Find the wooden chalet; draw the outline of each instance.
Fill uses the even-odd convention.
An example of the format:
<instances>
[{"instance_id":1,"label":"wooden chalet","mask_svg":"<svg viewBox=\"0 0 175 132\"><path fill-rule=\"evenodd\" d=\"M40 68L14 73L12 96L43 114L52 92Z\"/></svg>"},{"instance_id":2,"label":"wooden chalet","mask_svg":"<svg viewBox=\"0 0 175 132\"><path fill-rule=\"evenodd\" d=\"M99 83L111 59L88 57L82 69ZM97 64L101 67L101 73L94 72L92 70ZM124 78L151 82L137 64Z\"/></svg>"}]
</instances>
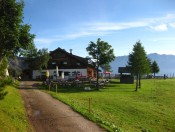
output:
<instances>
[{"instance_id":1,"label":"wooden chalet","mask_svg":"<svg viewBox=\"0 0 175 132\"><path fill-rule=\"evenodd\" d=\"M67 52L66 50L59 48L58 48L53 51L50 51L50 53L51 59L49 60L47 69L44 69L43 68L42 75L38 70L34 70L33 73L33 79L37 79L40 75L45 76L45 74L46 70L49 70L49 74L52 80L53 79L58 78L62 78L66 79L78 77L79 78L84 78L95 77L96 75L95 68L92 64L88 64L88 59L72 54L72 50L69 51L71 52ZM56 68L58 67L58 77L56 73Z\"/></svg>"}]
</instances>

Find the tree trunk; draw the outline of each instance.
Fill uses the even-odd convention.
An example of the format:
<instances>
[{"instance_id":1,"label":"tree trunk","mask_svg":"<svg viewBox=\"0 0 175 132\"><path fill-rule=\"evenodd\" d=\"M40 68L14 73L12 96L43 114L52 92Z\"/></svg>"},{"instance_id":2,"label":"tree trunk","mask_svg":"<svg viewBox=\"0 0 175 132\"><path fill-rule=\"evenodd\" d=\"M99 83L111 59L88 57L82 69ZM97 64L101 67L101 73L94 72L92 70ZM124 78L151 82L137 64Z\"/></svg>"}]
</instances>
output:
<instances>
[{"instance_id":1,"label":"tree trunk","mask_svg":"<svg viewBox=\"0 0 175 132\"><path fill-rule=\"evenodd\" d=\"M2 56L0 56L0 66L2 63L2 61L4 57Z\"/></svg>"},{"instance_id":2,"label":"tree trunk","mask_svg":"<svg viewBox=\"0 0 175 132\"><path fill-rule=\"evenodd\" d=\"M98 91L99 89L99 80L98 67L99 67L98 65L96 70L98 71L96 71L97 77L97 82L96 87Z\"/></svg>"},{"instance_id":3,"label":"tree trunk","mask_svg":"<svg viewBox=\"0 0 175 132\"><path fill-rule=\"evenodd\" d=\"M139 88L141 88L141 75L139 73Z\"/></svg>"},{"instance_id":4,"label":"tree trunk","mask_svg":"<svg viewBox=\"0 0 175 132\"><path fill-rule=\"evenodd\" d=\"M154 79L155 77L155 72L154 74Z\"/></svg>"},{"instance_id":5,"label":"tree trunk","mask_svg":"<svg viewBox=\"0 0 175 132\"><path fill-rule=\"evenodd\" d=\"M136 81L136 87L135 91L137 91L138 90L138 86L139 74L137 74Z\"/></svg>"}]
</instances>

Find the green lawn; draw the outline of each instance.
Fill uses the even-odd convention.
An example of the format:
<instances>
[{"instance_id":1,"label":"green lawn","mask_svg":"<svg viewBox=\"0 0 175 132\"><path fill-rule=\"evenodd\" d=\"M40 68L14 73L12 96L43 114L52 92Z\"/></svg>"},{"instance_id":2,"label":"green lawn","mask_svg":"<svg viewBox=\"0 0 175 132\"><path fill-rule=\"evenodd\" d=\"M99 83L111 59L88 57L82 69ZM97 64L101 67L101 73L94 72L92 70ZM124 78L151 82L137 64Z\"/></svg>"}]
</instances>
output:
<instances>
[{"instance_id":1,"label":"green lawn","mask_svg":"<svg viewBox=\"0 0 175 132\"><path fill-rule=\"evenodd\" d=\"M27 116L22 99L18 90L12 86L6 86L5 91L8 91L8 93L5 97L4 100L0 100L0 131L3 132L22 132L33 131L30 126L28 121Z\"/></svg>"},{"instance_id":2,"label":"green lawn","mask_svg":"<svg viewBox=\"0 0 175 132\"><path fill-rule=\"evenodd\" d=\"M81 113L88 118L107 128L107 129L111 131L118 130L133 132L141 132L139 131L145 132L149 131L158 132L175 131L175 79L159 80L155 80L142 80L142 88L137 91L139 92L134 92L135 88L135 83L134 85L130 84L119 84L118 80L113 80L113 82L104 88L99 91L84 91L83 88L59 88L58 93L50 92L54 97L61 100L67 104L69 104L72 108ZM92 98L92 111L89 115L88 108L88 102L89 98Z\"/></svg>"}]
</instances>

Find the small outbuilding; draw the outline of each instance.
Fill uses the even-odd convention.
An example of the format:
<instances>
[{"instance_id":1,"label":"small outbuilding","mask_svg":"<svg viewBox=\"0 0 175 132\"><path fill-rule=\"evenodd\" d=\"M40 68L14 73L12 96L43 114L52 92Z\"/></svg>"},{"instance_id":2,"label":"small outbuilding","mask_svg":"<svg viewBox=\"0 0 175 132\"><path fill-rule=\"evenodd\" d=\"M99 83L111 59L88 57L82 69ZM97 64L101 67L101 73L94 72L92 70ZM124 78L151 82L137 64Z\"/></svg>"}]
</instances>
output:
<instances>
[{"instance_id":1,"label":"small outbuilding","mask_svg":"<svg viewBox=\"0 0 175 132\"><path fill-rule=\"evenodd\" d=\"M134 82L134 78L131 74L127 67L119 67L118 69L118 73L120 73L120 83L127 84L133 84Z\"/></svg>"}]
</instances>

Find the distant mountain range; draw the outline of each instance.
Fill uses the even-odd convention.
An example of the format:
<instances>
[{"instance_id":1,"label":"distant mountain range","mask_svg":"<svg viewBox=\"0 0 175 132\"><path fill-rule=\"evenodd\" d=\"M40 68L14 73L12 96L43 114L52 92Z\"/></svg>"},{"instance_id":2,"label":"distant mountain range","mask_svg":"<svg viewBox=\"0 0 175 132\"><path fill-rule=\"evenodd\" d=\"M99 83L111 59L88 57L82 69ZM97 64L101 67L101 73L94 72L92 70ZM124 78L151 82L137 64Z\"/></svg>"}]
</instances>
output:
<instances>
[{"instance_id":1,"label":"distant mountain range","mask_svg":"<svg viewBox=\"0 0 175 132\"><path fill-rule=\"evenodd\" d=\"M169 76L173 76L173 73L175 77L175 55L168 55L162 54L162 55L155 53L152 54L148 54L148 56L153 62L154 60L158 63L160 70L161 71L157 74L159 75L168 74ZM111 67L114 74L117 74L118 72L118 67L125 67L127 64L128 60L128 56L119 56L118 58L117 56L113 62L111 62Z\"/></svg>"}]
</instances>

